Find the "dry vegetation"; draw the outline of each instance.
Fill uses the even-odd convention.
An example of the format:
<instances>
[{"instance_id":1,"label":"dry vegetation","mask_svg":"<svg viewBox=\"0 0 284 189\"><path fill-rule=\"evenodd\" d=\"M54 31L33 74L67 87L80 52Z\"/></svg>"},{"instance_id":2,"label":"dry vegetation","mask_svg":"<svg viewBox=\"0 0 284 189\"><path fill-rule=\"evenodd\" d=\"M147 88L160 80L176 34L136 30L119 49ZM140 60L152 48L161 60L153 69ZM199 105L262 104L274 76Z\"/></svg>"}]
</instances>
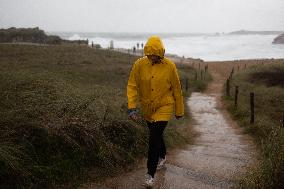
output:
<instances>
[{"instance_id":1,"label":"dry vegetation","mask_svg":"<svg viewBox=\"0 0 284 189\"><path fill-rule=\"evenodd\" d=\"M145 156L147 149L147 131L143 124L137 124L127 120L126 109L126 83L131 66L137 57L106 50L92 49L85 46L44 46L22 45L9 45L0 45L0 170L0 188L51 188L59 185L67 187L75 186L82 181L82 177L90 169L99 177L113 174L126 165L133 165L138 158ZM190 129L184 120L176 122L171 122L166 132L166 140L169 146L176 146L190 141L187 135ZM179 71L182 76L193 75L194 70L187 66L182 66ZM192 87L199 81L190 81ZM177 129L176 124L182 125Z\"/></svg>"},{"instance_id":2,"label":"dry vegetation","mask_svg":"<svg viewBox=\"0 0 284 189\"><path fill-rule=\"evenodd\" d=\"M242 181L240 187L243 188L284 188L284 130L283 126L284 106L284 60L274 60L274 64L263 65L261 64L255 65L233 76L231 94L234 94L234 86L239 86L239 94L238 107L235 109L233 98L226 97L226 102L228 103L228 107L234 118L238 121L240 126L244 128L246 132L253 136L260 150L261 156L260 165L249 173ZM254 91L255 95L255 123L250 125L250 114L249 93Z\"/></svg>"}]
</instances>

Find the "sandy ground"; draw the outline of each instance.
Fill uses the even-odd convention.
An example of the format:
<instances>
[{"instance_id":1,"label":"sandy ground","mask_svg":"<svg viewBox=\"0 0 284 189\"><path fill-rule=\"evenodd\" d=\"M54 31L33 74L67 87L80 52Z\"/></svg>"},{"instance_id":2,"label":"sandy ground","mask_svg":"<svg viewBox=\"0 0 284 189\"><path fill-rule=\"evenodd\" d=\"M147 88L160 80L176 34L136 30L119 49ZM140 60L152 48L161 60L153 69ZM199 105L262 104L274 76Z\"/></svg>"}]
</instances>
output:
<instances>
[{"instance_id":1,"label":"sandy ground","mask_svg":"<svg viewBox=\"0 0 284 189\"><path fill-rule=\"evenodd\" d=\"M181 189L194 188L198 189L215 188L232 188L240 177L248 171L249 167L253 165L257 162L256 157L257 155L255 147L250 137L243 134L241 130L230 117L221 101L222 88L224 83L228 77L233 67L235 71L241 70L255 64L272 63L277 60L252 60L248 61L216 62L208 63L210 72L213 76L213 80L205 93L193 93L191 97L187 99L186 104L189 108L194 120L194 128L199 134L194 145L189 145L182 149L170 151L167 156L168 161L164 169L158 171L155 177L155 184L154 188L161 189ZM81 186L80 189L123 189L127 188L136 189L143 188L144 178L146 171L145 164L140 168L117 177L107 179L100 183L87 183ZM200 64L195 62L194 66L198 68ZM200 65L201 69L207 63L205 62ZM192 64L191 61L186 63Z\"/></svg>"}]
</instances>

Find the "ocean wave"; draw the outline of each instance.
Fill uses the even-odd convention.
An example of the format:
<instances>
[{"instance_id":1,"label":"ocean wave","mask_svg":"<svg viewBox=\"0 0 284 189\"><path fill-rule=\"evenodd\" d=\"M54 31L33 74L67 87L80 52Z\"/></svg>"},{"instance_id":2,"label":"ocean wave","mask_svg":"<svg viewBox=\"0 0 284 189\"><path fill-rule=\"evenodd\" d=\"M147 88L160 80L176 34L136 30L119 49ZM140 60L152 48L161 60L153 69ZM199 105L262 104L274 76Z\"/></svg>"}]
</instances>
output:
<instances>
[{"instance_id":1,"label":"ocean wave","mask_svg":"<svg viewBox=\"0 0 284 189\"><path fill-rule=\"evenodd\" d=\"M76 34L72 35L72 36L67 39L69 40L83 40L83 39L79 34Z\"/></svg>"},{"instance_id":2,"label":"ocean wave","mask_svg":"<svg viewBox=\"0 0 284 189\"><path fill-rule=\"evenodd\" d=\"M284 45L274 45L272 42L276 35L224 35L226 34L214 35L211 34L205 35L171 34L164 34L160 36L164 43L167 53L174 54L181 56L199 58L209 61L224 60L247 59L274 58L284 58ZM89 39L89 43L99 44L104 48L108 48L111 40L115 48L120 48L131 49L139 43L140 44L139 48L141 49L141 44L145 44L149 34L125 33L67 33L70 35L66 39L75 40Z\"/></svg>"}]
</instances>

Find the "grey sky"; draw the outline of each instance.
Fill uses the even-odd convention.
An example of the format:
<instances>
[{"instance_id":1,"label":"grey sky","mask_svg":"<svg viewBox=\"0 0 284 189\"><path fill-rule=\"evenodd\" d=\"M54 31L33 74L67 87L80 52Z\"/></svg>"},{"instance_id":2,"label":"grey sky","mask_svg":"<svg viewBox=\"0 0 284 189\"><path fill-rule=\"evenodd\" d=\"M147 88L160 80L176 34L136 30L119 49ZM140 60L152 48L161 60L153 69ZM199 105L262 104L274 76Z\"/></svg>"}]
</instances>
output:
<instances>
[{"instance_id":1,"label":"grey sky","mask_svg":"<svg viewBox=\"0 0 284 189\"><path fill-rule=\"evenodd\" d=\"M80 31L84 32L88 31L93 32L163 32L167 33L172 32L228 32L241 29L254 30L280 30L284 31L284 0L0 0L0 28L5 28L13 26L18 27L33 27L38 26L48 31Z\"/></svg>"}]
</instances>

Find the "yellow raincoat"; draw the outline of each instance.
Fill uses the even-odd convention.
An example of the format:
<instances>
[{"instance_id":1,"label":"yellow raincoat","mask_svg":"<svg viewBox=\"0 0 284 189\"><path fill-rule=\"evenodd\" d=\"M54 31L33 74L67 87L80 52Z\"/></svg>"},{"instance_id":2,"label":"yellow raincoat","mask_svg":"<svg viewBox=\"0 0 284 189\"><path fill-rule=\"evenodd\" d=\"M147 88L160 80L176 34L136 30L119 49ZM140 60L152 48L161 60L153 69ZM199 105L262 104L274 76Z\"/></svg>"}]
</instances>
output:
<instances>
[{"instance_id":1,"label":"yellow raincoat","mask_svg":"<svg viewBox=\"0 0 284 189\"><path fill-rule=\"evenodd\" d=\"M179 78L175 64L170 60L164 56L165 49L159 37L154 36L150 37L144 48L144 52L145 56L137 60L134 64L130 73L127 87L128 107L130 109L136 108L138 97L141 104L143 114L146 120L151 122L154 121L169 121L175 108L175 116L182 116L184 112L183 98ZM156 64L152 64L150 60L147 57L147 55L156 55L162 58L160 63Z\"/></svg>"}]
</instances>

